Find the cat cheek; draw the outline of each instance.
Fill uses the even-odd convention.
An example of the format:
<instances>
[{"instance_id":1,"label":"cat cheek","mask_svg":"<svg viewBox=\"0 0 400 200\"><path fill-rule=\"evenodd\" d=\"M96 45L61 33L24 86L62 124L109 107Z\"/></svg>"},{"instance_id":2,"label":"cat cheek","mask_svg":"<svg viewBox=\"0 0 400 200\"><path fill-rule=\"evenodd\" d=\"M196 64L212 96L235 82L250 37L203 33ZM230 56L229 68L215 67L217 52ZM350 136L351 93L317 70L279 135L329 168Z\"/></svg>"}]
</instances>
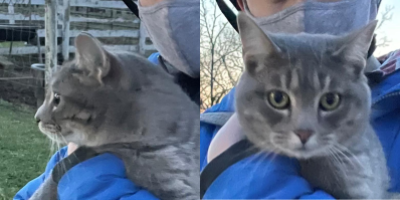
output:
<instances>
[{"instance_id":1,"label":"cat cheek","mask_svg":"<svg viewBox=\"0 0 400 200\"><path fill-rule=\"evenodd\" d=\"M299 137L295 135L292 131L289 135L289 137L287 139L287 143L290 148L295 149L301 148L303 146Z\"/></svg>"},{"instance_id":2,"label":"cat cheek","mask_svg":"<svg viewBox=\"0 0 400 200\"><path fill-rule=\"evenodd\" d=\"M314 150L312 149L317 149L320 145L321 147L321 143L318 139L316 135L312 135L309 139L306 144L306 148L308 148Z\"/></svg>"}]
</instances>

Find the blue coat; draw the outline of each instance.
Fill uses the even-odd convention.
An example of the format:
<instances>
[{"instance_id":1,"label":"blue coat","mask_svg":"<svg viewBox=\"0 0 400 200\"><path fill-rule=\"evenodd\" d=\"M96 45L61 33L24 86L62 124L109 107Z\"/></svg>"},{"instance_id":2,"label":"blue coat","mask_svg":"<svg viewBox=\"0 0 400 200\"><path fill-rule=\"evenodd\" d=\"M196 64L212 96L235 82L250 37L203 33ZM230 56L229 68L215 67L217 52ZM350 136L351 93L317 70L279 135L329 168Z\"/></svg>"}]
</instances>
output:
<instances>
[{"instance_id":1,"label":"blue coat","mask_svg":"<svg viewBox=\"0 0 400 200\"><path fill-rule=\"evenodd\" d=\"M216 178L206 188L204 195L204 199L331 199L334 198L322 190L313 187L303 178L299 174L299 163L295 160L284 157L276 157L272 162L267 158L257 158L253 155L242 159L231 165L221 172L214 175ZM371 122L382 144L386 156L391 178L391 184L390 191L400 192L400 83L400 70L396 70L395 72L382 79L372 87L372 109ZM201 134L200 138L201 146L200 158L201 160L200 167L203 172L208 163L206 157L209 146L212 139L221 127L205 121L201 122ZM224 97L220 103L208 109L205 113L226 112L234 112L234 88L230 93ZM400 53L397 59L397 68L400 68ZM220 168L220 165L214 169Z\"/></svg>"},{"instance_id":2,"label":"blue coat","mask_svg":"<svg viewBox=\"0 0 400 200\"><path fill-rule=\"evenodd\" d=\"M126 177L124 165L121 159L111 154L102 154L93 158L83 162L75 166L66 173L61 179L58 186L59 200L86 200L90 199L119 200L158 200L157 198L144 189L137 186ZM67 147L65 147L55 154L54 154L48 163L45 171L42 175L31 181L15 195L14 200L28 200L50 174L51 171L54 167L62 158L66 157ZM158 53L154 53L149 58L150 61L157 64Z\"/></svg>"}]
</instances>

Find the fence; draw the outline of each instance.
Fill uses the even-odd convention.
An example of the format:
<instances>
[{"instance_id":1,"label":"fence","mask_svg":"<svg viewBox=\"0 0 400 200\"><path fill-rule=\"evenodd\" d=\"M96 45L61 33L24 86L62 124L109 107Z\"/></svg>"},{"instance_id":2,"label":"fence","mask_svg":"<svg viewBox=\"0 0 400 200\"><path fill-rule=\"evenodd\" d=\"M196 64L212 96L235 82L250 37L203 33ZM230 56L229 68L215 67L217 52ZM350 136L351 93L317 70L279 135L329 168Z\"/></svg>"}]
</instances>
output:
<instances>
[{"instance_id":1,"label":"fence","mask_svg":"<svg viewBox=\"0 0 400 200\"><path fill-rule=\"evenodd\" d=\"M74 39L80 32L85 31L96 37L106 46L117 48L123 50L138 52L146 56L155 51L153 46L138 18L131 12L121 0L110 1L92 0L0 0L0 98L13 102L23 103L34 106L40 102L36 102L38 92L35 96L35 88L43 82L43 77L38 75L30 66L34 63L44 63L46 50L54 42L54 59L58 64L62 63L64 59L73 58L75 49L73 43ZM52 41L48 34L46 38L46 28L49 30L50 21L45 28L46 15L50 12L48 3L52 1L56 3L56 11L53 16L57 16L54 24L54 31L50 32L55 36Z\"/></svg>"}]
</instances>

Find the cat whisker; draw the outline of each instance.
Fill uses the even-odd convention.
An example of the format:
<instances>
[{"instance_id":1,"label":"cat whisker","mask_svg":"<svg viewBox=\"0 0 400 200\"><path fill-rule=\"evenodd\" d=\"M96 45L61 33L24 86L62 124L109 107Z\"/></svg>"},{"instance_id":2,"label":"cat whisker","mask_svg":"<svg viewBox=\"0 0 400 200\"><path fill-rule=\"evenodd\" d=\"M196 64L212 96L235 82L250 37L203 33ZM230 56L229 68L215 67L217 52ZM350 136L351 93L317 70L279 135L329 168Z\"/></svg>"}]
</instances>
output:
<instances>
[{"instance_id":1,"label":"cat whisker","mask_svg":"<svg viewBox=\"0 0 400 200\"><path fill-rule=\"evenodd\" d=\"M272 152L261 152L257 154L256 153L256 157L255 155L251 160L251 161L258 160L258 162L255 166L255 168L261 167L259 166L263 163L262 160L268 160L268 164L265 166L261 166L264 168L268 169L269 165L272 163L275 158L276 158L277 154ZM271 156L272 154L272 158Z\"/></svg>"},{"instance_id":2,"label":"cat whisker","mask_svg":"<svg viewBox=\"0 0 400 200\"><path fill-rule=\"evenodd\" d=\"M55 134L54 137L53 143L54 143L56 148L54 152L55 154L55 152L59 152L63 145L61 144L60 139L64 140L65 141L64 137L61 135ZM67 171L67 169L64 163L61 163L61 164L64 169L64 171ZM66 175L67 179L69 179L68 175Z\"/></svg>"},{"instance_id":3,"label":"cat whisker","mask_svg":"<svg viewBox=\"0 0 400 200\"><path fill-rule=\"evenodd\" d=\"M276 154L277 150L275 149L271 151L265 151L261 150L255 154L254 154L252 158L249 159L245 162L248 163L253 162L253 161L258 159L260 160L259 164L263 163L260 161L264 159L269 159L271 163L273 161L276 156ZM254 146L255 147L249 148L251 149L258 148ZM271 157L269 156L274 155ZM266 143L265 141L264 143ZM267 165L266 167L268 167ZM268 158L269 157L271 158Z\"/></svg>"},{"instance_id":4,"label":"cat whisker","mask_svg":"<svg viewBox=\"0 0 400 200\"><path fill-rule=\"evenodd\" d=\"M342 166L344 166L344 165L341 159L337 157L336 153L330 148L328 150L330 156L332 156L332 158ZM342 171L342 167L339 167L339 170ZM337 174L336 172L333 173Z\"/></svg>"},{"instance_id":5,"label":"cat whisker","mask_svg":"<svg viewBox=\"0 0 400 200\"><path fill-rule=\"evenodd\" d=\"M260 151L252 155L252 157L245 162L248 163L249 163L255 160L256 159L258 158L256 157L264 153L263 151ZM247 159L246 157L245 159Z\"/></svg>"},{"instance_id":6,"label":"cat whisker","mask_svg":"<svg viewBox=\"0 0 400 200\"><path fill-rule=\"evenodd\" d=\"M246 153L252 151L256 149L257 149L259 148L255 146L251 146L251 147L243 151L242 152L242 153ZM238 156L237 154L236 156Z\"/></svg>"},{"instance_id":7,"label":"cat whisker","mask_svg":"<svg viewBox=\"0 0 400 200\"><path fill-rule=\"evenodd\" d=\"M344 166L344 162L343 161L337 154L338 153L334 151L336 150L332 148L330 148L329 147L328 152L330 152L330 154L340 165Z\"/></svg>"},{"instance_id":8,"label":"cat whisker","mask_svg":"<svg viewBox=\"0 0 400 200\"><path fill-rule=\"evenodd\" d=\"M50 140L50 146L49 157L51 157L54 153L55 151L56 153L56 144L55 140Z\"/></svg>"},{"instance_id":9,"label":"cat whisker","mask_svg":"<svg viewBox=\"0 0 400 200\"><path fill-rule=\"evenodd\" d=\"M344 152L346 152L357 162L359 166L363 167L362 162L356 157L358 156L356 156L349 150L348 149L348 148L342 145L337 143L337 144L334 145L336 146Z\"/></svg>"},{"instance_id":10,"label":"cat whisker","mask_svg":"<svg viewBox=\"0 0 400 200\"><path fill-rule=\"evenodd\" d=\"M336 150L335 152L342 157L347 160L350 165L351 163L351 165L354 169L361 168L359 167L363 168L363 167L356 157L350 152L342 149L340 148L338 147L340 146L335 145L331 147L335 150ZM349 157L349 156L345 154L347 153L352 157ZM354 158L356 159L351 159ZM355 160L356 162L353 161Z\"/></svg>"}]
</instances>

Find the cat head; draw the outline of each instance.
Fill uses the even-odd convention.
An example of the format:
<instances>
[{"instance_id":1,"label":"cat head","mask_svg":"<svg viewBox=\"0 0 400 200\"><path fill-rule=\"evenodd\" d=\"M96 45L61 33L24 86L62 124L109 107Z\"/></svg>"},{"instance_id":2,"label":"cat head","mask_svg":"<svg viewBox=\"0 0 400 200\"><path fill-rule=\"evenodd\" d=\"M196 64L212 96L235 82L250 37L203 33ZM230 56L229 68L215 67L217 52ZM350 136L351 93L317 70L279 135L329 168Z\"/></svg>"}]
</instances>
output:
<instances>
[{"instance_id":1,"label":"cat head","mask_svg":"<svg viewBox=\"0 0 400 200\"><path fill-rule=\"evenodd\" d=\"M366 65L368 49L371 43L376 25L376 21L361 29L344 36L300 34L293 35L264 33L245 13L239 13L238 22L243 48L243 55L245 66L245 70L236 89L236 108L240 122L244 129L247 137L260 148L298 158L306 158L328 154L346 146L346 141L363 132L368 125L370 101L370 91L363 71Z\"/></svg>"},{"instance_id":2,"label":"cat head","mask_svg":"<svg viewBox=\"0 0 400 200\"><path fill-rule=\"evenodd\" d=\"M61 143L68 142L73 142L79 145L93 146L120 139L122 136L117 134L127 130L126 124L133 126L141 121L128 117L135 109L138 104L135 100L135 96L142 92L145 85L143 80L146 80L136 73L132 73L132 70L143 70L140 68L153 68L147 60L136 55L127 53L117 53L104 49L98 40L87 34L83 33L76 37L75 44L76 52L73 60L53 69L49 83L47 87L47 91L44 103L38 110L35 117L39 123L39 129L51 139ZM127 120L133 120L128 123Z\"/></svg>"}]
</instances>

